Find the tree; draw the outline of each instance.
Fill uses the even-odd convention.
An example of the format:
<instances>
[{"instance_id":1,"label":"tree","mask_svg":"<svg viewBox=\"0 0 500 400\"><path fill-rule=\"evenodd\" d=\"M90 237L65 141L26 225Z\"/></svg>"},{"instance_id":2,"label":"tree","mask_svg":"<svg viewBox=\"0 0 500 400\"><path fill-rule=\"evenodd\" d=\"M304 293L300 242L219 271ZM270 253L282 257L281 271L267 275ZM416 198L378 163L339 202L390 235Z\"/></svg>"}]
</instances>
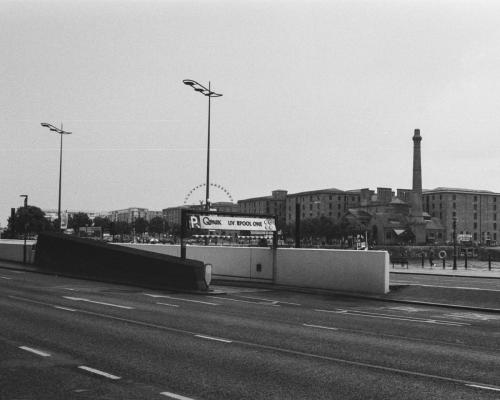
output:
<instances>
[{"instance_id":1,"label":"tree","mask_svg":"<svg viewBox=\"0 0 500 400\"><path fill-rule=\"evenodd\" d=\"M75 214L69 218L68 224L68 228L70 228L74 229L75 233L78 233L80 227L90 226L91 225L91 221L88 215L85 213L80 212Z\"/></svg>"},{"instance_id":2,"label":"tree","mask_svg":"<svg viewBox=\"0 0 500 400\"><path fill-rule=\"evenodd\" d=\"M101 227L103 232L110 232L110 228L111 222L108 217L95 217L93 221L93 226L97 227Z\"/></svg>"},{"instance_id":3,"label":"tree","mask_svg":"<svg viewBox=\"0 0 500 400\"><path fill-rule=\"evenodd\" d=\"M141 234L145 233L148 227L148 221L141 217L138 217L134 222L134 226L136 234Z\"/></svg>"},{"instance_id":4,"label":"tree","mask_svg":"<svg viewBox=\"0 0 500 400\"><path fill-rule=\"evenodd\" d=\"M167 226L166 222L160 217L155 217L150 220L148 231L151 233L156 234L166 233L165 232Z\"/></svg>"},{"instance_id":5,"label":"tree","mask_svg":"<svg viewBox=\"0 0 500 400\"><path fill-rule=\"evenodd\" d=\"M25 233L29 234L37 234L42 231L48 230L52 230L53 228L49 221L45 218L45 214L39 207L33 206L26 207L21 207L17 209L15 215L8 218L8 230L13 234L19 236Z\"/></svg>"}]
</instances>

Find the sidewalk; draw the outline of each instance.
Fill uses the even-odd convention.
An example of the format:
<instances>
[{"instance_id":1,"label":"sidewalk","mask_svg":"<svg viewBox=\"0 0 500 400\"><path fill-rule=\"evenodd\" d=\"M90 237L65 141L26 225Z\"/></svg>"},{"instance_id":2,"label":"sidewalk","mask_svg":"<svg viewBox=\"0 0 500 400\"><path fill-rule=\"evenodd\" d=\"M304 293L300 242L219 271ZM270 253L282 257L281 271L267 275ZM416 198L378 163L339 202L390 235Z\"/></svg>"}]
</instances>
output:
<instances>
[{"instance_id":1,"label":"sidewalk","mask_svg":"<svg viewBox=\"0 0 500 400\"><path fill-rule=\"evenodd\" d=\"M466 270L462 262L457 265L457 270L453 270L452 263L447 262L444 270L441 262L436 263L434 267L430 267L427 262L422 268L421 263L410 262L408 267L395 264L393 269L392 263L389 268L390 273L407 274L417 274L432 275L453 276L472 277L487 278L500 278L500 262L493 262L491 266L491 270L489 270L487 262L479 262L469 263L469 264Z\"/></svg>"}]
</instances>

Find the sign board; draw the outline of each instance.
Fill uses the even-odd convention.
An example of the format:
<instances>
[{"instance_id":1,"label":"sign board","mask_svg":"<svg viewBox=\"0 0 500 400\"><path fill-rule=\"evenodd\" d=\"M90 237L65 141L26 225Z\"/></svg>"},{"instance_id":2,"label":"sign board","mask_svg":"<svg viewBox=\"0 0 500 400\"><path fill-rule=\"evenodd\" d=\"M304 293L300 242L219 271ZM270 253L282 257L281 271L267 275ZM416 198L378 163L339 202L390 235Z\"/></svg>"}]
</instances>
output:
<instances>
[{"instance_id":1,"label":"sign board","mask_svg":"<svg viewBox=\"0 0 500 400\"><path fill-rule=\"evenodd\" d=\"M472 240L472 235L470 234L458 234L457 237L457 241L460 242L471 242Z\"/></svg>"},{"instance_id":2,"label":"sign board","mask_svg":"<svg viewBox=\"0 0 500 400\"><path fill-rule=\"evenodd\" d=\"M102 237L102 228L100 227L80 227L79 230L79 237L89 238L96 239L101 239Z\"/></svg>"},{"instance_id":3,"label":"sign board","mask_svg":"<svg viewBox=\"0 0 500 400\"><path fill-rule=\"evenodd\" d=\"M262 232L275 232L276 230L275 218L243 217L245 216L226 216L189 214L188 217L189 226L191 229L228 230L246 230Z\"/></svg>"},{"instance_id":4,"label":"sign board","mask_svg":"<svg viewBox=\"0 0 500 400\"><path fill-rule=\"evenodd\" d=\"M68 225L68 213L66 212L62 212L61 214L60 229L67 229Z\"/></svg>"}]
</instances>

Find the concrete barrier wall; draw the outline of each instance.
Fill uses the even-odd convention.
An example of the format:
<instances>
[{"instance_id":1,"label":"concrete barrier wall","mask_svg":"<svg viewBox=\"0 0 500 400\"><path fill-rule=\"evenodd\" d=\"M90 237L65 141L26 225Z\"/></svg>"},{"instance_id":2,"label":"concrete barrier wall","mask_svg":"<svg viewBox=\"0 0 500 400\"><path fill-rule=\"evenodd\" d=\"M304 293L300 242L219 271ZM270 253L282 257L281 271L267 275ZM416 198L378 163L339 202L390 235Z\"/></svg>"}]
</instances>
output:
<instances>
[{"instance_id":1,"label":"concrete barrier wall","mask_svg":"<svg viewBox=\"0 0 500 400\"><path fill-rule=\"evenodd\" d=\"M381 294L389 292L389 254L385 251L363 251L319 249L278 249L275 253L275 259L273 263L273 250L267 248L249 247L203 246L187 246L186 254L188 258L194 259L209 263L213 265L212 276L216 279L225 279L270 282L282 285L362 293ZM179 256L180 252L180 246L128 244L121 244L130 247L134 246L150 251ZM275 275L273 280L273 267Z\"/></svg>"},{"instance_id":2,"label":"concrete barrier wall","mask_svg":"<svg viewBox=\"0 0 500 400\"><path fill-rule=\"evenodd\" d=\"M229 278L239 280L272 281L273 275L273 256L272 251L268 248L261 248L218 246L186 246L186 257L192 259L203 261L206 264L212 264L212 275L214 279L220 279ZM118 245L171 255L180 256L180 245L157 245L143 244L119 243Z\"/></svg>"},{"instance_id":3,"label":"concrete barrier wall","mask_svg":"<svg viewBox=\"0 0 500 400\"><path fill-rule=\"evenodd\" d=\"M24 240L0 240L0 259L2 260L18 262L23 262ZM34 264L34 246L36 242L32 240L27 241L26 254L26 262L30 264Z\"/></svg>"},{"instance_id":4,"label":"concrete barrier wall","mask_svg":"<svg viewBox=\"0 0 500 400\"><path fill-rule=\"evenodd\" d=\"M389 292L389 256L387 252L383 251L328 250L320 249L277 249L277 256L278 261L276 283L284 285L362 293L383 294Z\"/></svg>"}]
</instances>

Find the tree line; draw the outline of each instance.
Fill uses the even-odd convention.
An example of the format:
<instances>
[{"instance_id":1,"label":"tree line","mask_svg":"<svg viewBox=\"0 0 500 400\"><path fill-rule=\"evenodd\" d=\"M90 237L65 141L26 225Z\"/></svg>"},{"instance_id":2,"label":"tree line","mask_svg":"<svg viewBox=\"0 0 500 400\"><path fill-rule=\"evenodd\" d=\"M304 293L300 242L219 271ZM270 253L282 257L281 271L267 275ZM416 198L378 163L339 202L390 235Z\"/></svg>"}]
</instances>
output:
<instances>
[{"instance_id":1,"label":"tree line","mask_svg":"<svg viewBox=\"0 0 500 400\"><path fill-rule=\"evenodd\" d=\"M133 223L122 221L112 221L106 217L96 217L92 220L86 213L80 212L70 216L68 220L68 229L73 229L76 234L81 227L101 227L103 232L113 235L129 235L133 233L140 235L147 233L154 236L168 233L177 235L180 231L180 227L176 225L169 226L163 218L157 216L148 221L143 218L136 218ZM59 220L57 219L50 221L42 210L38 207L31 205L27 207L19 207L11 217L9 217L7 229L2 236L5 238L22 238L25 234L29 237L44 231L57 231L60 225Z\"/></svg>"}]
</instances>

